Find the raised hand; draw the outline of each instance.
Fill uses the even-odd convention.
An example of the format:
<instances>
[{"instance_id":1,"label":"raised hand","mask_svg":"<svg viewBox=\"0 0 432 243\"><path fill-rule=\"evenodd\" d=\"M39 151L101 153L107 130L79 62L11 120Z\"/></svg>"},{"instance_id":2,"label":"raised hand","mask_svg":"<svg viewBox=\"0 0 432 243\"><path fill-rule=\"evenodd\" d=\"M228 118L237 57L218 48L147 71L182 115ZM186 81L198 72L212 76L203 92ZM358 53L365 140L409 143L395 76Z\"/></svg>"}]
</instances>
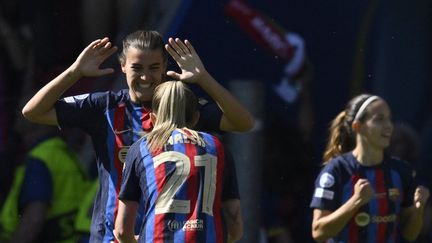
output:
<instances>
[{"instance_id":1,"label":"raised hand","mask_svg":"<svg viewBox=\"0 0 432 243\"><path fill-rule=\"evenodd\" d=\"M418 186L415 191L414 196L414 204L417 209L423 208L425 205L428 199L430 194L429 189L423 186Z\"/></svg>"},{"instance_id":2,"label":"raised hand","mask_svg":"<svg viewBox=\"0 0 432 243\"><path fill-rule=\"evenodd\" d=\"M207 72L204 67L198 55L192 45L188 40L183 41L178 38L174 39L169 37L168 43L170 44L166 44L165 47L168 52L173 58L177 63L181 70L181 74L173 71L168 71L167 75L172 77L178 80L188 83L197 83L201 81L203 76L207 74Z\"/></svg>"},{"instance_id":3,"label":"raised hand","mask_svg":"<svg viewBox=\"0 0 432 243\"><path fill-rule=\"evenodd\" d=\"M363 205L367 203L372 199L374 195L374 191L372 187L367 179L358 179L354 187L354 195L360 204L361 205Z\"/></svg>"},{"instance_id":4,"label":"raised hand","mask_svg":"<svg viewBox=\"0 0 432 243\"><path fill-rule=\"evenodd\" d=\"M104 37L106 38L96 40L87 46L81 53L73 64L72 67L80 76L85 77L94 77L106 75L114 72L114 68L110 68L100 69L99 67L106 59L117 51L117 47L113 46L108 37Z\"/></svg>"}]
</instances>

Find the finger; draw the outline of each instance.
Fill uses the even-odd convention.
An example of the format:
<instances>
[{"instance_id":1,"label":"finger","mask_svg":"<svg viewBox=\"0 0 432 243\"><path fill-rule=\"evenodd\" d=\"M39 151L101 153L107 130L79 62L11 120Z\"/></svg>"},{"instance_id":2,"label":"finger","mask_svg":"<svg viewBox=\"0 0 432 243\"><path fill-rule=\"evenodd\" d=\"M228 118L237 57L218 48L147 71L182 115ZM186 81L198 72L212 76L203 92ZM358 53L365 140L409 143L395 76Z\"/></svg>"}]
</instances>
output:
<instances>
[{"instance_id":1,"label":"finger","mask_svg":"<svg viewBox=\"0 0 432 243\"><path fill-rule=\"evenodd\" d=\"M114 73L114 69L112 68L104 68L106 69L101 69L98 74L100 76L106 75Z\"/></svg>"},{"instance_id":2,"label":"finger","mask_svg":"<svg viewBox=\"0 0 432 243\"><path fill-rule=\"evenodd\" d=\"M117 52L118 48L115 46L112 47L106 50L104 50L104 53L102 53L103 58L105 59Z\"/></svg>"},{"instance_id":3,"label":"finger","mask_svg":"<svg viewBox=\"0 0 432 243\"><path fill-rule=\"evenodd\" d=\"M167 51L172 57L176 62L179 62L181 58L179 55L170 45L166 44L165 47L165 48Z\"/></svg>"},{"instance_id":4,"label":"finger","mask_svg":"<svg viewBox=\"0 0 432 243\"><path fill-rule=\"evenodd\" d=\"M166 74L166 75L171 77L175 79L176 80L180 80L180 74L177 73L173 71L168 71Z\"/></svg>"},{"instance_id":5,"label":"finger","mask_svg":"<svg viewBox=\"0 0 432 243\"><path fill-rule=\"evenodd\" d=\"M96 46L101 40L102 39L98 39L93 41L85 48L85 50L89 49L93 49L95 45Z\"/></svg>"},{"instance_id":6,"label":"finger","mask_svg":"<svg viewBox=\"0 0 432 243\"><path fill-rule=\"evenodd\" d=\"M194 56L195 55L197 54L193 46L190 41L186 40L185 39L185 43L187 47L191 52Z\"/></svg>"},{"instance_id":7,"label":"finger","mask_svg":"<svg viewBox=\"0 0 432 243\"><path fill-rule=\"evenodd\" d=\"M169 42L171 46L180 56L185 55L184 51L181 48L173 38L171 38L170 37Z\"/></svg>"},{"instance_id":8,"label":"finger","mask_svg":"<svg viewBox=\"0 0 432 243\"><path fill-rule=\"evenodd\" d=\"M97 50L104 47L107 42L109 42L109 38L107 37L106 37L102 39L97 43L95 43L97 44L93 46L93 49Z\"/></svg>"},{"instance_id":9,"label":"finger","mask_svg":"<svg viewBox=\"0 0 432 243\"><path fill-rule=\"evenodd\" d=\"M183 41L182 41L178 38L176 38L176 42L185 54L190 54L191 52L187 46L185 45Z\"/></svg>"},{"instance_id":10,"label":"finger","mask_svg":"<svg viewBox=\"0 0 432 243\"><path fill-rule=\"evenodd\" d=\"M417 209L421 208L421 204L422 206L421 202L417 202L416 201L415 206Z\"/></svg>"}]
</instances>

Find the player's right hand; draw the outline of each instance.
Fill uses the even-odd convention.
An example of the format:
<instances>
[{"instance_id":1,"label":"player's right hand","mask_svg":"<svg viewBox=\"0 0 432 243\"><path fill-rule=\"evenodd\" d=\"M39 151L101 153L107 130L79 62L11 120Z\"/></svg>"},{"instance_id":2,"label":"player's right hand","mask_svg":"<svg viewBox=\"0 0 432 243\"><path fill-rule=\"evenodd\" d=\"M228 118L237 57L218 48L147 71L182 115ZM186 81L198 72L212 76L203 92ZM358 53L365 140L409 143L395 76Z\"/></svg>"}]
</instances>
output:
<instances>
[{"instance_id":1,"label":"player's right hand","mask_svg":"<svg viewBox=\"0 0 432 243\"><path fill-rule=\"evenodd\" d=\"M96 77L106 75L114 72L114 68L108 68L100 69L100 66L106 59L117 51L117 47L112 45L108 37L104 37L106 38L96 40L89 44L81 53L71 67L76 74L81 77Z\"/></svg>"},{"instance_id":2,"label":"player's right hand","mask_svg":"<svg viewBox=\"0 0 432 243\"><path fill-rule=\"evenodd\" d=\"M355 197L356 201L361 205L363 205L367 203L372 199L375 194L373 189L371 185L367 179L363 179L362 178L358 179L354 187L354 193L353 197Z\"/></svg>"}]
</instances>

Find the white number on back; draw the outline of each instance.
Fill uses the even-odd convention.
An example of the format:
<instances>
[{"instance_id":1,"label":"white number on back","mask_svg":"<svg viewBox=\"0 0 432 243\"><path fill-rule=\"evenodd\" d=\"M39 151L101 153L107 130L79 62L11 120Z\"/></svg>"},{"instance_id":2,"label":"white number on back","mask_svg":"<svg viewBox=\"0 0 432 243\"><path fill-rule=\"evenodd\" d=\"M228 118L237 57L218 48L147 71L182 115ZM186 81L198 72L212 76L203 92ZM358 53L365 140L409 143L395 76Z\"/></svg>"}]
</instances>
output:
<instances>
[{"instance_id":1,"label":"white number on back","mask_svg":"<svg viewBox=\"0 0 432 243\"><path fill-rule=\"evenodd\" d=\"M154 167L155 169L160 165L167 162L175 162L176 167L175 171L162 189L156 202L156 214L171 213L183 213L185 214L190 213L190 200L184 200L174 199L175 195L186 180L190 172L191 166L191 161L185 154L174 151L167 152L164 152L153 158L154 162ZM217 158L212 155L206 154L204 155L200 155L194 156L195 164L197 166L204 166L204 177L202 211L207 214L213 215L213 209L212 211L215 196L216 186L216 178Z\"/></svg>"}]
</instances>

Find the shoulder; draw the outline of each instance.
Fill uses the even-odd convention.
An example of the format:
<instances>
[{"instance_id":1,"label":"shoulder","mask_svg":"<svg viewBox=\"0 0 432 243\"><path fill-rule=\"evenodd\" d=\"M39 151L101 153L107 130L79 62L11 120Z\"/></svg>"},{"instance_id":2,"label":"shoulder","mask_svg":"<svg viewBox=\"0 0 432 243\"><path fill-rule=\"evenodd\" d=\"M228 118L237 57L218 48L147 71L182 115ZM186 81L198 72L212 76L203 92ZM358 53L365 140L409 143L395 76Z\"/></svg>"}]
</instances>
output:
<instances>
[{"instance_id":1,"label":"shoulder","mask_svg":"<svg viewBox=\"0 0 432 243\"><path fill-rule=\"evenodd\" d=\"M386 163L388 164L390 168L397 171L401 174L408 176L415 176L415 171L412 165L408 162L397 157L393 156L386 156L385 159Z\"/></svg>"},{"instance_id":2,"label":"shoulder","mask_svg":"<svg viewBox=\"0 0 432 243\"><path fill-rule=\"evenodd\" d=\"M146 145L147 143L147 141L145 137L142 137L131 145L128 151L128 155L133 156L137 156L141 154L142 152L143 151L147 151Z\"/></svg>"},{"instance_id":3,"label":"shoulder","mask_svg":"<svg viewBox=\"0 0 432 243\"><path fill-rule=\"evenodd\" d=\"M355 169L355 165L356 165L355 161L353 161L353 156L347 153L333 158L329 161L328 162L321 171L320 176L326 175L330 175L336 178L340 178L342 180L348 176L352 174Z\"/></svg>"}]
</instances>

